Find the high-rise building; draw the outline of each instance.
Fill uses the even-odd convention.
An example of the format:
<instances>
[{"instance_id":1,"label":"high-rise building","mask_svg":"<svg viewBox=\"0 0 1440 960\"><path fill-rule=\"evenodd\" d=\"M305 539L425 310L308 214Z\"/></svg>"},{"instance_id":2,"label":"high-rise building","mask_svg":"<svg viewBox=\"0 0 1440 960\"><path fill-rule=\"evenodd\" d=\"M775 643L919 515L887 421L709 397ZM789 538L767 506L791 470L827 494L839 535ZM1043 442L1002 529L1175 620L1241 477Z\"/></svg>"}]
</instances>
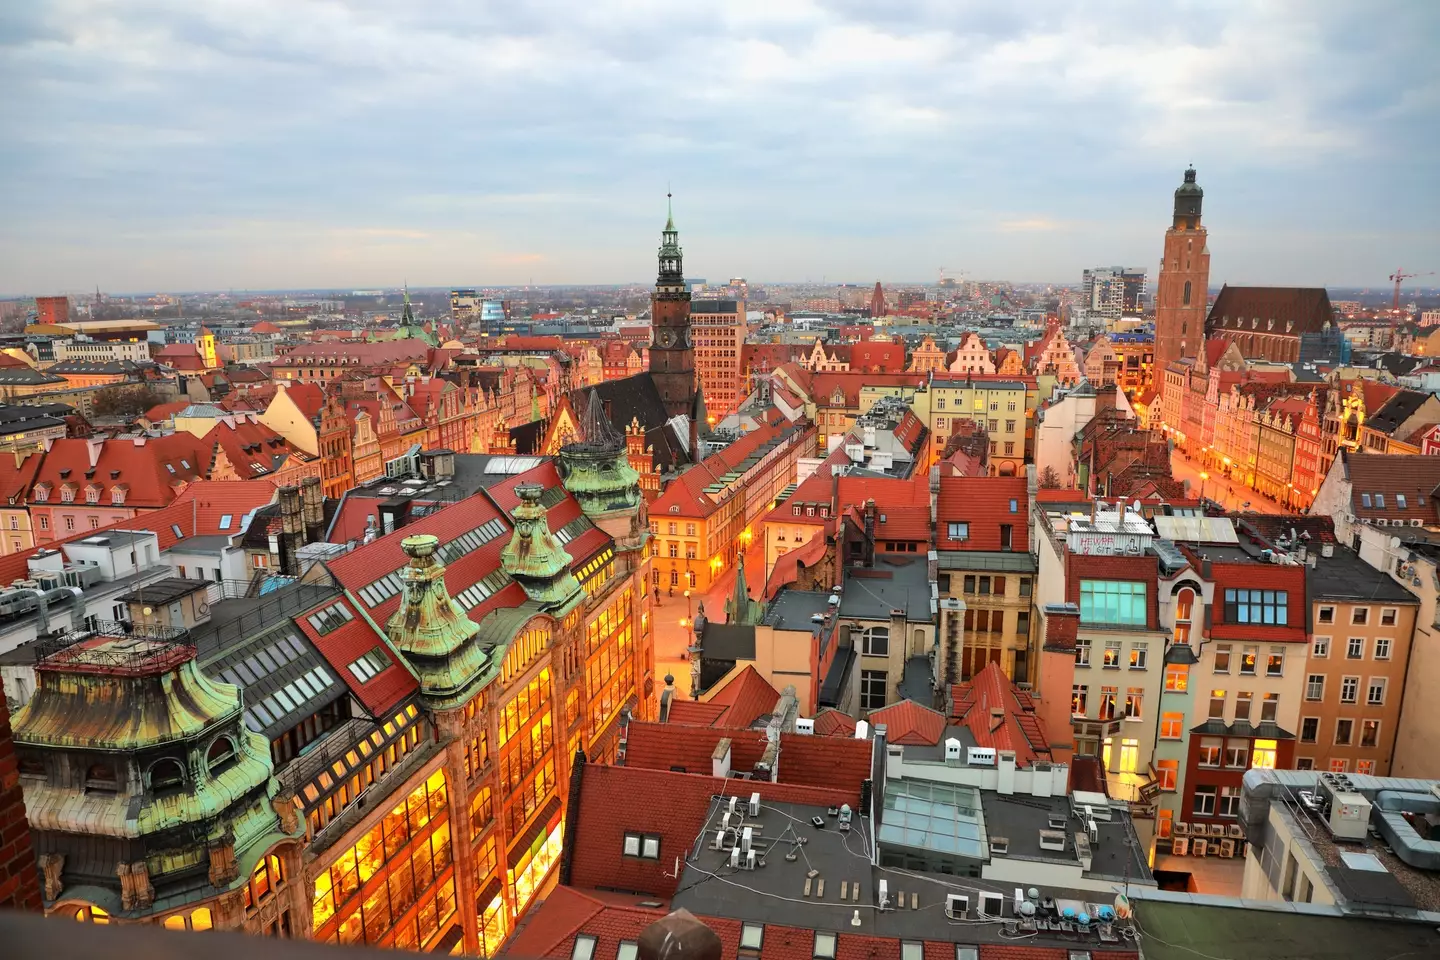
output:
<instances>
[{"instance_id":1,"label":"high-rise building","mask_svg":"<svg viewBox=\"0 0 1440 960\"><path fill-rule=\"evenodd\" d=\"M690 317L695 343L694 350L696 373L708 413L721 418L735 411L744 397L741 356L746 336L746 302L742 299L692 301Z\"/></svg>"},{"instance_id":2,"label":"high-rise building","mask_svg":"<svg viewBox=\"0 0 1440 960\"><path fill-rule=\"evenodd\" d=\"M479 302L476 289L456 289L450 291L451 311L452 319L462 322L474 319L479 308Z\"/></svg>"},{"instance_id":3,"label":"high-rise building","mask_svg":"<svg viewBox=\"0 0 1440 960\"><path fill-rule=\"evenodd\" d=\"M1130 268L1112 266L1084 270L1082 277L1082 304L1091 314L1111 318L1138 314L1142 311L1147 279L1144 268Z\"/></svg>"},{"instance_id":4,"label":"high-rise building","mask_svg":"<svg viewBox=\"0 0 1440 960\"><path fill-rule=\"evenodd\" d=\"M1196 181L1196 172L1193 167L1185 171L1183 184L1175 190L1173 221L1166 233L1155 298L1156 318L1154 369L1163 372L1173 360L1195 357L1204 339L1210 259L1206 231L1201 222L1203 192Z\"/></svg>"},{"instance_id":5,"label":"high-rise building","mask_svg":"<svg viewBox=\"0 0 1440 960\"><path fill-rule=\"evenodd\" d=\"M683 273L683 257L672 213L667 218L658 255L658 276L652 300L652 341L649 353L649 367L652 378L659 390L669 416L694 416L696 384L691 325L691 297Z\"/></svg>"}]
</instances>

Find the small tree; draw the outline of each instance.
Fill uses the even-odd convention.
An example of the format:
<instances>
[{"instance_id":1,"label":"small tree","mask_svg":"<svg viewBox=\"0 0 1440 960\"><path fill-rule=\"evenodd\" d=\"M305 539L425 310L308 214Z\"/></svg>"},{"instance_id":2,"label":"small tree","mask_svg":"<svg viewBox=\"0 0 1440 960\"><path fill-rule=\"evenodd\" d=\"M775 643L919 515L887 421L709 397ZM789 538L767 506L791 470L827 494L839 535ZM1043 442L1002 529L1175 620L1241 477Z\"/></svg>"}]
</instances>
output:
<instances>
[{"instance_id":1,"label":"small tree","mask_svg":"<svg viewBox=\"0 0 1440 960\"><path fill-rule=\"evenodd\" d=\"M1053 466L1046 466L1041 472L1039 478L1039 487L1046 489L1058 489L1061 485L1058 475Z\"/></svg>"},{"instance_id":2,"label":"small tree","mask_svg":"<svg viewBox=\"0 0 1440 960\"><path fill-rule=\"evenodd\" d=\"M164 397L151 386L143 384L117 384L99 389L92 399L91 408L93 415L101 417L118 417L137 416L159 403L164 402Z\"/></svg>"}]
</instances>

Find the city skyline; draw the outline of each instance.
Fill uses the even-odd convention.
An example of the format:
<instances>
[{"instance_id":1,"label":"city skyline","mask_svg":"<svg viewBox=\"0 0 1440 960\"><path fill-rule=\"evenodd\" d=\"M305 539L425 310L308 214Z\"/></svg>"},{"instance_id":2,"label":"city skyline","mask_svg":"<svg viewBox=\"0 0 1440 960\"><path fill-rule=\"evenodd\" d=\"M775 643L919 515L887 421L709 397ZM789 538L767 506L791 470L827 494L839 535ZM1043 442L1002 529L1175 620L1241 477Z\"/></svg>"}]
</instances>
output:
<instances>
[{"instance_id":1,"label":"city skyline","mask_svg":"<svg viewBox=\"0 0 1440 960\"><path fill-rule=\"evenodd\" d=\"M1 163L11 217L0 238L0 295L76 290L304 289L391 286L646 283L669 183L691 275L796 282L835 278L958 276L1073 285L1096 262L1142 265L1154 279L1171 193L1192 161L1205 187L1214 283L1380 287L1393 269L1440 270L1440 240L1429 227L1440 196L1427 171L1440 84L1425 75L1420 49L1437 35L1436 11L1394 3L1388 13L1321 5L1154 10L1147 4L1093 3L1022 16L997 6L905 5L868 18L845 4L728 4L723 11L659 5L547 4L492 11L457 5L416 11L264 2L195 9L163 4L124 14L82 1L39 3L0 22L0 76L17 95Z\"/></svg>"}]
</instances>

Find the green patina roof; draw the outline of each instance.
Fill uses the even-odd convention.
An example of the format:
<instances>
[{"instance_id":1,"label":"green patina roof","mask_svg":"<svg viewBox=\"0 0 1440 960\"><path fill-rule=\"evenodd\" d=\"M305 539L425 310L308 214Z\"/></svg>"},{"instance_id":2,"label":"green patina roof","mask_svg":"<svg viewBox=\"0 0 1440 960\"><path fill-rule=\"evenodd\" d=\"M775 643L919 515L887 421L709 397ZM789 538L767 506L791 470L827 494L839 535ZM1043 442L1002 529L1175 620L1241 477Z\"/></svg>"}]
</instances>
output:
<instances>
[{"instance_id":1,"label":"green patina roof","mask_svg":"<svg viewBox=\"0 0 1440 960\"><path fill-rule=\"evenodd\" d=\"M99 637L76 644L41 663L37 670L39 684L35 695L12 718L15 741L41 747L128 752L197 736L241 714L239 689L207 678L195 667L192 647L133 637Z\"/></svg>"},{"instance_id":2,"label":"green patina roof","mask_svg":"<svg viewBox=\"0 0 1440 960\"><path fill-rule=\"evenodd\" d=\"M546 519L546 511L539 501L544 489L537 484L521 484L514 489L521 502L512 512L515 528L512 538L501 551L501 561L504 568L522 587L530 598L550 609L562 606L573 606L582 594L581 586L569 569L573 559L553 537Z\"/></svg>"},{"instance_id":3,"label":"green patina roof","mask_svg":"<svg viewBox=\"0 0 1440 960\"><path fill-rule=\"evenodd\" d=\"M446 699L458 696L484 673L490 656L474 639L480 628L448 594L444 580L444 566L433 556L440 542L433 534L406 537L400 544L411 560L403 572L404 586L401 604L386 625L386 634L412 665L419 679L422 691L427 697Z\"/></svg>"}]
</instances>

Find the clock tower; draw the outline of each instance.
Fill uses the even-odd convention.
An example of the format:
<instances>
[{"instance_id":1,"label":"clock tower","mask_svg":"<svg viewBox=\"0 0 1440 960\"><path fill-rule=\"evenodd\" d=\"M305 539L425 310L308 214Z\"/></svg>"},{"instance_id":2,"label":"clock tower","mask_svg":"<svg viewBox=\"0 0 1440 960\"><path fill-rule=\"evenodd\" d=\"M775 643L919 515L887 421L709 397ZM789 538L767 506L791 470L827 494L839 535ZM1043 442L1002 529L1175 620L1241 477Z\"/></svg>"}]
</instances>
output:
<instances>
[{"instance_id":1,"label":"clock tower","mask_svg":"<svg viewBox=\"0 0 1440 960\"><path fill-rule=\"evenodd\" d=\"M671 211L664 229L658 255L659 270L652 302L652 340L649 350L649 370L670 417L695 415L696 383L690 321L691 297L684 280L682 254Z\"/></svg>"}]
</instances>

